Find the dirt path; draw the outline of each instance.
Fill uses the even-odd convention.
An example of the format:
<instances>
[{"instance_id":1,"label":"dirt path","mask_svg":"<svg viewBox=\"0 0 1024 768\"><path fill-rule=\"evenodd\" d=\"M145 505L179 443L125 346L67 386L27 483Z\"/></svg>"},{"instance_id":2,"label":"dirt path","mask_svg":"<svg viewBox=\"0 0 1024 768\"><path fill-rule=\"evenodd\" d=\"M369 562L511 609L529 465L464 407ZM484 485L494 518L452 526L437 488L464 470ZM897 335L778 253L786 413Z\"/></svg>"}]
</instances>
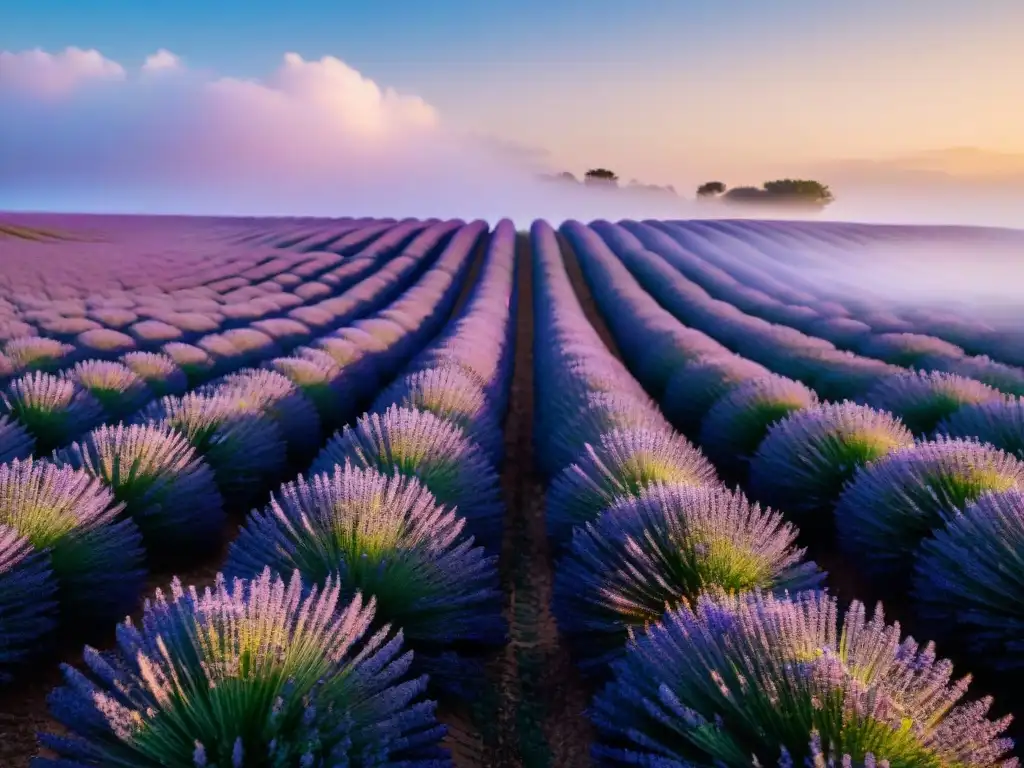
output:
<instances>
[{"instance_id":1,"label":"dirt path","mask_svg":"<svg viewBox=\"0 0 1024 768\"><path fill-rule=\"evenodd\" d=\"M505 434L507 455L502 478L509 510L501 562L503 586L507 595L506 613L510 628L510 642L493 673L500 682L498 718L499 739L482 764L511 768L573 767L589 765L590 730L584 714L589 697L565 648L560 644L556 623L550 610L553 570L544 519L544 489L533 467L533 311L532 270L528 237L521 234L516 242L519 255L517 274L519 288L515 370Z\"/></svg>"}]
</instances>

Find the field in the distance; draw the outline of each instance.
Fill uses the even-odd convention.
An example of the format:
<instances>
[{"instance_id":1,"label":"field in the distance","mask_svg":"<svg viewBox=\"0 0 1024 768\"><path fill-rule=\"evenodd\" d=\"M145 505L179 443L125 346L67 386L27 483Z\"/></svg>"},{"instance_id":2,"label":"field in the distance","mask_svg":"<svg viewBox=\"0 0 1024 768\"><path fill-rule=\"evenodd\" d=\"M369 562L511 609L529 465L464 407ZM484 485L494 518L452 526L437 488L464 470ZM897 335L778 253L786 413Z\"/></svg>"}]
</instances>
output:
<instances>
[{"instance_id":1,"label":"field in the distance","mask_svg":"<svg viewBox=\"0 0 1024 768\"><path fill-rule=\"evenodd\" d=\"M376 766L795 765L1010 766L1019 725L999 721L1024 705L1024 306L1005 299L1024 264L1024 233L1009 230L741 220L543 223L518 233L511 221L209 218L0 214L0 766ZM964 291L948 290L961 263Z\"/></svg>"}]
</instances>

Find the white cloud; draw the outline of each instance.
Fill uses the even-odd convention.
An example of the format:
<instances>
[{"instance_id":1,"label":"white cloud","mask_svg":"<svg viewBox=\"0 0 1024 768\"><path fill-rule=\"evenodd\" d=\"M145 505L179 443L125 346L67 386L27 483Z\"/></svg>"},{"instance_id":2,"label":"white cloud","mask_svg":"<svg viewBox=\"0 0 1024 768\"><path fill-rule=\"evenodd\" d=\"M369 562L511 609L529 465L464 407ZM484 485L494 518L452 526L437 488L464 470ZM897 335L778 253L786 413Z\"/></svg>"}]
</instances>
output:
<instances>
[{"instance_id":1,"label":"white cloud","mask_svg":"<svg viewBox=\"0 0 1024 768\"><path fill-rule=\"evenodd\" d=\"M85 50L75 47L69 47L60 53L51 54L38 48L20 52L0 51L0 89L8 88L43 95L63 94L89 80L123 80L126 75L125 69L119 64L106 58L96 49Z\"/></svg>"},{"instance_id":2,"label":"white cloud","mask_svg":"<svg viewBox=\"0 0 1024 768\"><path fill-rule=\"evenodd\" d=\"M161 48L155 53L147 57L142 67L143 70L148 72L171 71L181 69L182 65L180 58L168 50Z\"/></svg>"}]
</instances>

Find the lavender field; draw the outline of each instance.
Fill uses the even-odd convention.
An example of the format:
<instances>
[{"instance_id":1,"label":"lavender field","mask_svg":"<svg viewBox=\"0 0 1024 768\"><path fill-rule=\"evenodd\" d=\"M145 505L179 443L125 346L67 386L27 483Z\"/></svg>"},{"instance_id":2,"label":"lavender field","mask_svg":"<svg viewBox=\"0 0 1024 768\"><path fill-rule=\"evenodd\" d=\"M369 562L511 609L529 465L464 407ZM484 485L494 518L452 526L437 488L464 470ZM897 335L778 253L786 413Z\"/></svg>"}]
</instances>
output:
<instances>
[{"instance_id":1,"label":"lavender field","mask_svg":"<svg viewBox=\"0 0 1024 768\"><path fill-rule=\"evenodd\" d=\"M979 284L965 261L960 298L939 301L927 282L968 253L991 274L1024 255L1024 232L978 228L736 220L536 222L524 233L510 221L0 215L0 767L339 768L343 766L727 766L1015 767L1024 695L1024 313L1013 271L997 286Z\"/></svg>"}]
</instances>

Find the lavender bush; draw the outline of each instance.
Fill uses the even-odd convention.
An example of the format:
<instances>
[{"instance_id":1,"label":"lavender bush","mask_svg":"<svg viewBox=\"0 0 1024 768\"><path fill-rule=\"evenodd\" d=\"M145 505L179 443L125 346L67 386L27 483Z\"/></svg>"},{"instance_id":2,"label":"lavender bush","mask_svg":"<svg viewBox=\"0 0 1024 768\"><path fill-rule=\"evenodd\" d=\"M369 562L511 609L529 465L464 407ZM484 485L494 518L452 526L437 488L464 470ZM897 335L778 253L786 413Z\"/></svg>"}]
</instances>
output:
<instances>
[{"instance_id":1,"label":"lavender bush","mask_svg":"<svg viewBox=\"0 0 1024 768\"><path fill-rule=\"evenodd\" d=\"M297 573L288 583L271 577L269 569L252 581L235 580L230 586L222 577L202 594L174 580L167 598L160 591L147 603L140 627L128 621L118 627L118 648L108 655L86 647L84 671L63 665L65 684L50 695L51 714L68 729L68 735L43 734L40 742L60 758L36 758L39 768L62 768L117 765L210 768L217 766L394 766L429 768L451 765L439 742L445 730L434 721L434 703L420 700L426 679L405 679L412 655L401 652L402 636L385 629L369 635L375 607L358 597L340 608L341 588L331 580L305 594Z\"/></svg>"},{"instance_id":2,"label":"lavender bush","mask_svg":"<svg viewBox=\"0 0 1024 768\"><path fill-rule=\"evenodd\" d=\"M681 435L669 431L635 430L612 430L601 435L595 445L587 444L577 461L567 467L551 481L546 497L546 515L549 538L557 548L566 545L572 537L573 529L595 520L619 498L639 496L649 486L660 484L703 486L718 484L715 469L699 451Z\"/></svg>"},{"instance_id":3,"label":"lavender bush","mask_svg":"<svg viewBox=\"0 0 1024 768\"><path fill-rule=\"evenodd\" d=\"M998 391L980 382L947 373L918 371L902 374L882 380L865 395L865 403L877 409L888 411L898 416L915 435L929 435L942 420L964 405L982 403L999 399L1001 395Z\"/></svg>"},{"instance_id":4,"label":"lavender bush","mask_svg":"<svg viewBox=\"0 0 1024 768\"><path fill-rule=\"evenodd\" d=\"M600 667L621 653L629 632L659 621L666 609L694 602L704 591L717 587L732 593L759 589L780 591L816 588L825 577L815 564L802 562L805 551L794 546L797 531L776 513L748 502L742 494L717 487L655 485L614 505L595 522L575 530L570 550L557 564L553 607L561 629L580 651L587 668Z\"/></svg>"},{"instance_id":5,"label":"lavender bush","mask_svg":"<svg viewBox=\"0 0 1024 768\"><path fill-rule=\"evenodd\" d=\"M457 643L501 644L505 636L495 557L489 557L464 534L465 520L437 503L433 495L417 480L348 466L334 468L333 474L321 474L284 485L263 512L253 512L230 549L225 569L225 576L249 577L268 566L280 574L300 571L305 584L321 584L333 574L344 595L359 593L375 598L377 606L376 621L400 627L416 651L443 649Z\"/></svg>"},{"instance_id":6,"label":"lavender bush","mask_svg":"<svg viewBox=\"0 0 1024 768\"><path fill-rule=\"evenodd\" d=\"M824 404L794 413L771 427L752 460L750 467L750 489L758 500L808 521L823 522L831 516L832 508L844 485L859 467L898 449L913 446L913 435L891 414L847 401L839 404Z\"/></svg>"},{"instance_id":7,"label":"lavender bush","mask_svg":"<svg viewBox=\"0 0 1024 768\"><path fill-rule=\"evenodd\" d=\"M1024 488L1024 463L994 447L967 440L941 438L935 441L900 449L859 471L844 491L835 510L836 523L841 545L847 553L855 554L866 573L894 588L908 578L914 550L931 531L944 525L971 502L986 493Z\"/></svg>"},{"instance_id":8,"label":"lavender bush","mask_svg":"<svg viewBox=\"0 0 1024 768\"><path fill-rule=\"evenodd\" d=\"M694 608L677 608L629 647L625 657L614 665L614 679L596 696L591 715L599 736L593 753L598 765L725 766L853 765L898 768L941 768L959 766L1016 768L1018 762L1008 756L1013 742L1000 736L1010 720L988 721L989 699L959 704L967 689L968 678L951 684L952 663L937 659L932 644L921 649L911 637L901 641L899 624L886 625L880 610L869 619L863 605L854 601L839 623L835 598L807 591L790 598L759 594L702 596Z\"/></svg>"},{"instance_id":9,"label":"lavender bush","mask_svg":"<svg viewBox=\"0 0 1024 768\"><path fill-rule=\"evenodd\" d=\"M34 437L38 453L47 453L100 423L105 415L102 406L90 393L75 382L44 373L36 372L14 380L0 396L0 409L4 414L18 420Z\"/></svg>"},{"instance_id":10,"label":"lavender bush","mask_svg":"<svg viewBox=\"0 0 1024 768\"><path fill-rule=\"evenodd\" d=\"M335 467L351 462L355 467L374 468L388 474L397 473L419 479L441 504L456 507L459 515L465 518L467 532L491 553L496 553L500 547L503 506L498 475L481 448L466 435L461 428L427 412L392 406L383 414L368 414L359 419L355 427L347 427L331 439L312 464L310 474L333 473Z\"/></svg>"},{"instance_id":11,"label":"lavender bush","mask_svg":"<svg viewBox=\"0 0 1024 768\"><path fill-rule=\"evenodd\" d=\"M112 491L116 500L124 505L123 515L134 520L142 534L149 553L170 553L180 559L183 551L193 555L214 550L219 546L225 520L224 503L210 468L183 434L166 425L120 425L99 427L54 456L57 463L79 469L100 480Z\"/></svg>"}]
</instances>

